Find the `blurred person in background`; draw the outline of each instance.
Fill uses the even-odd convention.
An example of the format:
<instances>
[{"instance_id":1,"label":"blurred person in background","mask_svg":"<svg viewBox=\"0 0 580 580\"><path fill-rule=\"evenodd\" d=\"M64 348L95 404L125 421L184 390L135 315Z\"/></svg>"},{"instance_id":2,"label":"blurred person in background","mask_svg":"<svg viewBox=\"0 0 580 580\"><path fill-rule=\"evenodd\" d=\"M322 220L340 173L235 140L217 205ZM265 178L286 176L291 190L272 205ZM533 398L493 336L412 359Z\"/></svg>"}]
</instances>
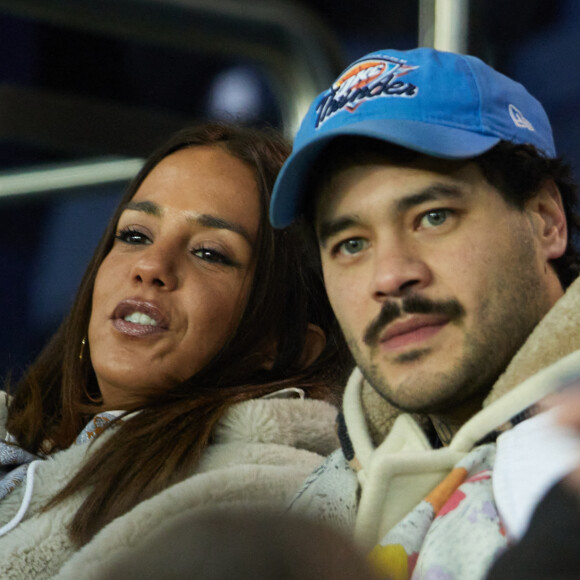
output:
<instances>
[{"instance_id":1,"label":"blurred person in background","mask_svg":"<svg viewBox=\"0 0 580 580\"><path fill-rule=\"evenodd\" d=\"M229 512L209 510L203 513L190 514L186 512L180 517L168 523L163 523L150 533L145 532L146 537L136 549L130 547L104 562L102 558L82 559L82 566L76 562L81 561L82 553L68 562L59 576L60 580L77 579L80 569L85 580L176 579L194 578L204 580L377 580L363 554L346 535L311 519L289 514L280 515L258 511L253 513L234 511Z\"/></svg>"}]
</instances>

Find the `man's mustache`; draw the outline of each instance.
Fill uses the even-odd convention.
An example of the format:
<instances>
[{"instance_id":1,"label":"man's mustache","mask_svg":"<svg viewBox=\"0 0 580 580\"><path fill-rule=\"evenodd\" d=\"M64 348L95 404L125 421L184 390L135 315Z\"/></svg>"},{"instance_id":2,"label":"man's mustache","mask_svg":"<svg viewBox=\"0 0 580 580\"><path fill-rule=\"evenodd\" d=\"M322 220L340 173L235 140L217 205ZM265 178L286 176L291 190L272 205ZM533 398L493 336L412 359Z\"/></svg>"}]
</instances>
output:
<instances>
[{"instance_id":1,"label":"man's mustache","mask_svg":"<svg viewBox=\"0 0 580 580\"><path fill-rule=\"evenodd\" d=\"M363 342L370 346L376 344L383 329L392 322L405 314L439 314L443 315L451 321L458 319L464 315L465 311L463 307L457 300L453 299L442 301L433 301L419 295L411 295L404 298L400 303L391 301L385 303L376 319L370 323L363 337Z\"/></svg>"}]
</instances>

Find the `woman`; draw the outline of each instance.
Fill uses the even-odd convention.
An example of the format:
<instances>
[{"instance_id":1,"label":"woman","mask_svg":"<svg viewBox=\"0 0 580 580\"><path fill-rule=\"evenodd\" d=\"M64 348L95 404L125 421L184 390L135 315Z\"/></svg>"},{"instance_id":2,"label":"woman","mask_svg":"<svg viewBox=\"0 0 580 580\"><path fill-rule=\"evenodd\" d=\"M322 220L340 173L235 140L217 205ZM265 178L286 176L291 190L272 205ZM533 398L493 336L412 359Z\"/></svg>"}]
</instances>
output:
<instances>
[{"instance_id":1,"label":"woman","mask_svg":"<svg viewBox=\"0 0 580 580\"><path fill-rule=\"evenodd\" d=\"M89 265L68 318L19 383L9 405L4 403L5 426L4 463L22 464L6 476L0 490L0 578L52 577L80 546L85 546L69 564L74 568L95 553L97 560L136 541L135 535L170 514L214 504L281 506L292 496L302 480L334 447L334 408L323 401L280 398L279 393L305 393L309 399L329 399L345 373L346 357L317 272L300 252L296 231L274 231L267 223L267 208L274 179L289 150L285 142L273 132L209 124L178 133L149 159L124 196Z\"/></svg>"}]
</instances>

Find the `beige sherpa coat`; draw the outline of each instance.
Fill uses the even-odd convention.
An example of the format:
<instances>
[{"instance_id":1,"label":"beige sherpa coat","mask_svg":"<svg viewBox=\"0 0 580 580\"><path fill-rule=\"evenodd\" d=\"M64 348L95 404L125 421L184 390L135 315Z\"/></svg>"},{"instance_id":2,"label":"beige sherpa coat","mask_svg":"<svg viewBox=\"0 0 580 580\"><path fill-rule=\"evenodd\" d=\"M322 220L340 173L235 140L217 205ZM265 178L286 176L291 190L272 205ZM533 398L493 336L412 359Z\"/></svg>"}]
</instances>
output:
<instances>
[{"instance_id":1,"label":"beige sherpa coat","mask_svg":"<svg viewBox=\"0 0 580 580\"><path fill-rule=\"evenodd\" d=\"M554 390L569 373L580 373L580 278L568 290L538 325L494 386L481 411L471 418L457 433L448 447L437 449L432 448L421 426L421 417L404 414L392 407L365 382L359 370L355 369L345 390L343 411L347 430L356 460L356 470L351 469L341 452L335 453L308 481L293 504L292 510L307 513L345 528L354 528L355 537L362 547L371 549L430 492L473 447L475 443Z\"/></svg>"},{"instance_id":2,"label":"beige sherpa coat","mask_svg":"<svg viewBox=\"0 0 580 580\"><path fill-rule=\"evenodd\" d=\"M102 578L101 567L105 561L126 554L161 523L166 525L171 519L211 507L282 510L286 506L306 476L332 451L338 447L335 431L336 408L322 401L295 399L270 398L243 402L230 409L217 427L215 442L207 449L197 470L192 476L137 506L128 513L109 524L77 553L67 538L65 527L82 501L81 497L69 500L44 514L38 510L61 488L86 460L95 446L79 445L58 453L36 465L32 501L22 522L0 540L0 577L4 580L42 579L46 578L96 580ZM24 486L20 486L0 502L0 527L12 518L21 504ZM0 436L6 436L2 432L6 414L5 398L1 396L0 419Z\"/></svg>"}]
</instances>

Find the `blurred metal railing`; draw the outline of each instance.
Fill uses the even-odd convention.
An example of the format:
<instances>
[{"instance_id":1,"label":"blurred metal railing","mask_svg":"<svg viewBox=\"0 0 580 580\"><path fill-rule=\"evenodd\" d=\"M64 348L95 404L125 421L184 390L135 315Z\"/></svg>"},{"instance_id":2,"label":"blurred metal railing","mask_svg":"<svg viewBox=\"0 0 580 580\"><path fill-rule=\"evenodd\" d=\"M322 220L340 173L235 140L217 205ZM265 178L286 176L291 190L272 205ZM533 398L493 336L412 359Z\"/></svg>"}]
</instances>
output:
<instances>
[{"instance_id":1,"label":"blurred metal railing","mask_svg":"<svg viewBox=\"0 0 580 580\"><path fill-rule=\"evenodd\" d=\"M430 46L442 50L466 54L468 45L469 0L419 0L419 31L418 46Z\"/></svg>"},{"instance_id":2,"label":"blurred metal railing","mask_svg":"<svg viewBox=\"0 0 580 580\"><path fill-rule=\"evenodd\" d=\"M279 104L284 129L289 137L293 136L310 103L319 91L330 83L345 65L338 44L327 27L313 13L290 2L276 0L99 0L0 0L0 11L64 27L181 49L197 54L238 56L264 65ZM147 154L138 148L148 147L156 135L165 135L193 120L174 115L161 115L130 107L92 101L70 95L59 95L22 87L0 87L0 138L16 139L21 138L82 152L84 147L100 148L102 154L126 153L131 156ZM36 179L25 170L0 176L0 198L25 193L26 184L34 184L34 193L57 191L66 180L67 189L95 183L94 162L76 165L67 176L57 168L41 169L44 180ZM113 174L107 174L107 167L102 167L102 180L115 179ZM87 118L93 122L87 127Z\"/></svg>"},{"instance_id":3,"label":"blurred metal railing","mask_svg":"<svg viewBox=\"0 0 580 580\"><path fill-rule=\"evenodd\" d=\"M329 85L346 64L337 41L329 30L313 13L289 0L39 0L0 0L0 10L65 27L182 49L209 55L237 55L264 65L280 105L284 129L290 138L294 135L308 107L318 92ZM177 116L153 116L146 122L147 112L118 107L109 111L98 103L64 100L56 95L35 94L11 100L14 111L29 98L31 111L56 110L55 116L45 115L47 122L21 111L24 131L35 131L46 139L76 139L70 146L82 146L81 140L93 138L80 128L75 132L68 129L59 135L57 118L66 119L74 126L75 120L99 115L101 128L98 136L105 146L107 139L116 139L116 147L126 133L129 151L139 138L127 128L133 125L152 135L177 126L184 121ZM467 51L469 0L419 0L418 45L460 52ZM26 187L32 188L29 193L93 185L95 178L95 162L64 167L0 174L0 198L26 193ZM100 167L103 181L117 179L112 164ZM7 123L12 131L12 114L3 117L0 97L0 130ZM38 104L39 98L51 102L48 108ZM132 156L142 154L134 151Z\"/></svg>"},{"instance_id":4,"label":"blurred metal railing","mask_svg":"<svg viewBox=\"0 0 580 580\"><path fill-rule=\"evenodd\" d=\"M8 199L20 195L30 195L46 193L54 191L62 192L83 187L99 186L112 183L126 183L134 177L143 165L143 160L139 158L114 159L93 159L71 163L62 163L55 166L38 166L10 171L0 172L0 200Z\"/></svg>"}]
</instances>

